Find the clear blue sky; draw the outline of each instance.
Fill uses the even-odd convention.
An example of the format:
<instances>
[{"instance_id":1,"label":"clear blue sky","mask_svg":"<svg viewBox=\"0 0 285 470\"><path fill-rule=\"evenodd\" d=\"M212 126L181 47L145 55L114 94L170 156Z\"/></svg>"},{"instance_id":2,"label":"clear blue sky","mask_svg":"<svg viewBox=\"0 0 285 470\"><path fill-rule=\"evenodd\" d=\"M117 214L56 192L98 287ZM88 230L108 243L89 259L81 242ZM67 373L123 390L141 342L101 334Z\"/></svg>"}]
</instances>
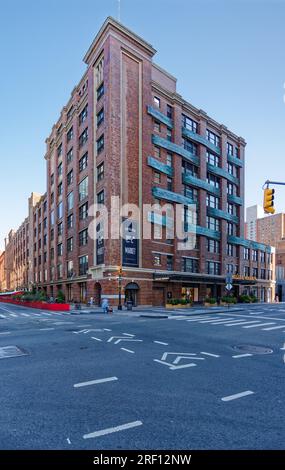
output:
<instances>
[{"instance_id":1,"label":"clear blue sky","mask_svg":"<svg viewBox=\"0 0 285 470\"><path fill-rule=\"evenodd\" d=\"M261 186L266 178L285 180L284 162L285 148L285 87L285 0L121 0L121 21L152 44L158 50L155 61L178 78L178 92L194 105L205 110L211 116L245 138L248 143L246 153L246 205L262 202ZM90 44L107 16L117 16L117 0L24 0L0 0L0 55L1 63L0 86L0 159L1 163L0 182L1 217L0 232L0 247L3 247L3 239L11 227L17 228L27 214L27 199L31 191L45 192L45 140L62 107L67 101L73 88L78 82L85 69L82 59ZM277 189L276 198L278 211L284 210L285 189Z\"/></svg>"}]
</instances>

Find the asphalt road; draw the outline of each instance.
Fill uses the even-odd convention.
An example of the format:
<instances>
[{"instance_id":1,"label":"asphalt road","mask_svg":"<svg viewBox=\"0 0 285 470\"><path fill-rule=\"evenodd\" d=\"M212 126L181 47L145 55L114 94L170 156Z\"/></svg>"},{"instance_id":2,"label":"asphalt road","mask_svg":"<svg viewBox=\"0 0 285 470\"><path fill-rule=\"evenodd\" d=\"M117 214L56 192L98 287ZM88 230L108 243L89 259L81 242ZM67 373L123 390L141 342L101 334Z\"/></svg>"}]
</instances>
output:
<instances>
[{"instance_id":1,"label":"asphalt road","mask_svg":"<svg viewBox=\"0 0 285 470\"><path fill-rule=\"evenodd\" d=\"M284 419L285 403L284 388L285 358L285 304L248 306L230 311L200 310L169 311L156 309L109 315L84 313L78 314L57 314L32 310L0 303L0 449L212 449L284 449L285 425Z\"/></svg>"}]
</instances>

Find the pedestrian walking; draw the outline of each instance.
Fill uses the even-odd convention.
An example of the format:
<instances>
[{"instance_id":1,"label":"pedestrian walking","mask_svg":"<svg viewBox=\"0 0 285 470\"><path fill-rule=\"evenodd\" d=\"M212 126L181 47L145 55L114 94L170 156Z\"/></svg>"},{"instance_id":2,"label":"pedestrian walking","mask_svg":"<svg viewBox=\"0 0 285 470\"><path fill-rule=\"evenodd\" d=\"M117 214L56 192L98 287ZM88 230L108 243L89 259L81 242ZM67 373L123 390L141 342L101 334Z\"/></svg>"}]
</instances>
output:
<instances>
[{"instance_id":1,"label":"pedestrian walking","mask_svg":"<svg viewBox=\"0 0 285 470\"><path fill-rule=\"evenodd\" d=\"M103 313L108 313L109 307L109 303L108 299L104 298L102 301L102 304L101 304L103 311Z\"/></svg>"}]
</instances>

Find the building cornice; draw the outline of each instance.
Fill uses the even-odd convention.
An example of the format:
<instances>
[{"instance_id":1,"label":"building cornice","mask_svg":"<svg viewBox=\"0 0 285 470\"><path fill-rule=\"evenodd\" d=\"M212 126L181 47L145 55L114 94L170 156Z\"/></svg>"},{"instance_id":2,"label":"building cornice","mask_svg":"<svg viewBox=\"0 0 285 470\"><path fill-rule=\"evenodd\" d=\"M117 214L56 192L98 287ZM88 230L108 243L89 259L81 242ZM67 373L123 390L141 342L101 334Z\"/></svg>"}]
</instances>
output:
<instances>
[{"instance_id":1,"label":"building cornice","mask_svg":"<svg viewBox=\"0 0 285 470\"><path fill-rule=\"evenodd\" d=\"M142 38L123 25L112 17L108 16L92 43L89 48L83 59L84 62L89 65L91 59L93 54L101 40L103 35L107 32L108 29L114 29L118 31L122 34L130 38L149 53L152 57L156 52L152 45L148 43Z\"/></svg>"}]
</instances>

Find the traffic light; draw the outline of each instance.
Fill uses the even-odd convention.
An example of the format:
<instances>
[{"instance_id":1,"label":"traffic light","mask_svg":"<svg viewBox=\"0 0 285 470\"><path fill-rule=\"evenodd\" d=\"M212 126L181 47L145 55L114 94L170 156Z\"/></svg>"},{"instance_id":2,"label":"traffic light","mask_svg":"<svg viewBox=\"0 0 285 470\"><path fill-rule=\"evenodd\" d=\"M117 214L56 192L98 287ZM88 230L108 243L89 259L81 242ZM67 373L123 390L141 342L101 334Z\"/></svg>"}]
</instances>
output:
<instances>
[{"instance_id":1,"label":"traffic light","mask_svg":"<svg viewBox=\"0 0 285 470\"><path fill-rule=\"evenodd\" d=\"M264 200L263 204L264 212L269 214L273 214L275 213L274 202L274 195L275 191L276 190L267 188L265 189L264 190Z\"/></svg>"}]
</instances>

